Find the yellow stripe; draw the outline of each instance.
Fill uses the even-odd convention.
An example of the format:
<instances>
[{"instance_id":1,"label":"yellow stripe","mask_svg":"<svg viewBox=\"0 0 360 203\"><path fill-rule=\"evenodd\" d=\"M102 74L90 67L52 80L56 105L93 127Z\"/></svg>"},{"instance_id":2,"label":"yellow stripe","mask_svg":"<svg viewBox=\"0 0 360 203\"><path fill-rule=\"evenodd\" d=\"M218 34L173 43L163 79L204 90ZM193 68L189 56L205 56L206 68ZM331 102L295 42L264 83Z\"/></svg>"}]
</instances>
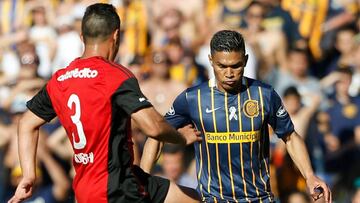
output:
<instances>
[{"instance_id":1,"label":"yellow stripe","mask_svg":"<svg viewBox=\"0 0 360 203\"><path fill-rule=\"evenodd\" d=\"M256 185L255 179L255 175L252 162L253 146L253 142L251 142L250 145L250 162L252 173L252 178L253 184L256 190L257 196L259 196L259 190L257 186ZM249 100L251 100L251 96L250 91L248 86L248 82L247 79L245 79L246 83L247 91ZM251 117L251 128L253 132L254 130L254 124L253 117ZM261 202L262 202L261 198L260 201Z\"/></svg>"},{"instance_id":2,"label":"yellow stripe","mask_svg":"<svg viewBox=\"0 0 360 203\"><path fill-rule=\"evenodd\" d=\"M227 100L228 95L227 97L227 92L225 92L225 106L226 118L226 122L227 132L231 131L229 130L229 126L228 111L228 103L227 105L228 101L227 102L228 98Z\"/></svg>"},{"instance_id":3,"label":"yellow stripe","mask_svg":"<svg viewBox=\"0 0 360 203\"><path fill-rule=\"evenodd\" d=\"M248 202L250 202L248 198L246 183L245 178L244 171L243 156L242 143L240 143L240 161L241 173L243 182L244 190L245 197ZM239 131L242 132L242 123L241 110L240 105L241 107L240 92L238 95L238 105L239 127Z\"/></svg>"},{"instance_id":4,"label":"yellow stripe","mask_svg":"<svg viewBox=\"0 0 360 203\"><path fill-rule=\"evenodd\" d=\"M203 133L205 130L203 122L201 106L201 93L199 88L197 93L198 99L198 108L200 121ZM200 158L200 164L198 176L198 182L200 183L200 179L201 174L202 170L202 164L203 160L202 155L202 148L201 150L202 145L200 142L199 146ZM206 144L208 159L208 173L210 170L210 162L208 149L207 142ZM203 196L202 185L200 184L200 191L202 196ZM207 181L210 181L210 172L209 175L209 180ZM210 192L210 191L211 190L207 191Z\"/></svg>"},{"instance_id":5,"label":"yellow stripe","mask_svg":"<svg viewBox=\"0 0 360 203\"><path fill-rule=\"evenodd\" d=\"M242 123L241 110L241 106L240 108L241 104L240 97L240 92L238 95L238 106L239 120L239 129L241 133L242 131Z\"/></svg>"},{"instance_id":6,"label":"yellow stripe","mask_svg":"<svg viewBox=\"0 0 360 203\"><path fill-rule=\"evenodd\" d=\"M217 169L219 183L220 195L223 200L222 187L222 182L221 178L220 169L219 164L220 166L219 159L218 145L217 143L215 144L216 152ZM215 133L217 132L216 119L215 111L214 110L212 111L213 121L214 129ZM212 109L216 109L214 107L214 89L212 86L211 91L211 101Z\"/></svg>"},{"instance_id":7,"label":"yellow stripe","mask_svg":"<svg viewBox=\"0 0 360 203\"><path fill-rule=\"evenodd\" d=\"M259 168L260 178L264 185L265 191L267 192L270 203L272 201L271 198L271 196L269 192L268 193L268 189L266 183L263 178L262 176L262 172L261 165L260 163ZM258 87L260 100L261 104L262 118L262 124L264 120L264 114L263 101L261 87ZM260 158L260 151L264 152L261 149L261 145L260 141L258 141L259 147L259 153L258 157ZM264 158L262 158L262 162L263 160L265 167L266 165L266 163ZM263 155L262 157L264 157Z\"/></svg>"},{"instance_id":8,"label":"yellow stripe","mask_svg":"<svg viewBox=\"0 0 360 203\"><path fill-rule=\"evenodd\" d=\"M213 197L215 203L217 203L217 201L216 197Z\"/></svg>"},{"instance_id":9,"label":"yellow stripe","mask_svg":"<svg viewBox=\"0 0 360 203\"><path fill-rule=\"evenodd\" d=\"M200 159L200 163L198 176L198 180L200 180L201 173L202 169L202 150L201 146L202 148L202 143L199 143L199 147Z\"/></svg>"},{"instance_id":10,"label":"yellow stripe","mask_svg":"<svg viewBox=\"0 0 360 203\"><path fill-rule=\"evenodd\" d=\"M264 111L263 98L262 89L263 88L259 87L260 100L262 109L262 121L264 121ZM265 161L266 160L263 160L265 164L266 172L269 178L270 178L269 171L268 167Z\"/></svg>"},{"instance_id":11,"label":"yellow stripe","mask_svg":"<svg viewBox=\"0 0 360 203\"><path fill-rule=\"evenodd\" d=\"M234 183L233 178L232 169L231 158L231 154L230 143L228 143L228 164L230 176L232 191L233 198L235 202L238 202L235 195ZM228 101L227 96L228 96L226 92L225 93L225 104L226 116L226 120L227 132L231 131L230 130L229 125L228 106Z\"/></svg>"},{"instance_id":12,"label":"yellow stripe","mask_svg":"<svg viewBox=\"0 0 360 203\"><path fill-rule=\"evenodd\" d=\"M208 193L210 193L210 185L211 181L210 166L210 159L209 152L208 143L206 142L205 141L206 145L207 154L208 166L208 177L209 175L208 182Z\"/></svg>"},{"instance_id":13,"label":"yellow stripe","mask_svg":"<svg viewBox=\"0 0 360 203\"><path fill-rule=\"evenodd\" d=\"M214 91L212 86L211 88L211 99L212 111L213 109L212 114L213 120L214 132L217 132L216 119L214 108Z\"/></svg>"}]
</instances>

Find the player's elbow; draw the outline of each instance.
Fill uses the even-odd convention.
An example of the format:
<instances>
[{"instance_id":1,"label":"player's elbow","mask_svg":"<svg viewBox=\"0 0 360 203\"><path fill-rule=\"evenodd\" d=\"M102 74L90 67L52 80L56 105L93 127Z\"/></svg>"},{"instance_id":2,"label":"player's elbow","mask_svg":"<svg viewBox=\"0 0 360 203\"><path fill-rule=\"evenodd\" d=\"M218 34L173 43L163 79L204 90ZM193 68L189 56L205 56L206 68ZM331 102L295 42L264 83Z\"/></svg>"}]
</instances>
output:
<instances>
[{"instance_id":1,"label":"player's elbow","mask_svg":"<svg viewBox=\"0 0 360 203\"><path fill-rule=\"evenodd\" d=\"M19 134L23 134L22 133L31 131L35 129L35 127L26 119L27 118L23 116L23 118L22 116L19 120L18 127Z\"/></svg>"},{"instance_id":2,"label":"player's elbow","mask_svg":"<svg viewBox=\"0 0 360 203\"><path fill-rule=\"evenodd\" d=\"M19 125L18 129L20 134L23 133L29 133L37 131L40 127L41 125L45 123L45 120L44 120L40 118L30 111L26 111L23 115L19 120Z\"/></svg>"},{"instance_id":3,"label":"player's elbow","mask_svg":"<svg viewBox=\"0 0 360 203\"><path fill-rule=\"evenodd\" d=\"M154 122L154 123L146 128L146 130L145 134L150 137L158 140L164 132L163 128L159 122Z\"/></svg>"}]
</instances>

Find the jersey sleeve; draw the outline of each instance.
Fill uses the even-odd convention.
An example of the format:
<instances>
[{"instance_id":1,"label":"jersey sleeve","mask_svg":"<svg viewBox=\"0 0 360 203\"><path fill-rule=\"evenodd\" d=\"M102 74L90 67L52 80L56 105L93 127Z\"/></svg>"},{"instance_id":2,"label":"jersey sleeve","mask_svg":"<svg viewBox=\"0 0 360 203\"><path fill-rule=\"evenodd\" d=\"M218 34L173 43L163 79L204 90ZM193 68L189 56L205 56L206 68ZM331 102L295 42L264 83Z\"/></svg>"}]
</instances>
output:
<instances>
[{"instance_id":1,"label":"jersey sleeve","mask_svg":"<svg viewBox=\"0 0 360 203\"><path fill-rule=\"evenodd\" d=\"M187 124L191 123L190 115L188 107L188 103L186 97L186 91L184 91L176 98L169 110L165 115L165 119L176 129L182 127Z\"/></svg>"},{"instance_id":2,"label":"jersey sleeve","mask_svg":"<svg viewBox=\"0 0 360 203\"><path fill-rule=\"evenodd\" d=\"M51 100L49 96L45 85L32 99L28 101L26 105L29 110L39 117L48 122L50 122L56 115L55 111L52 105Z\"/></svg>"},{"instance_id":3,"label":"jersey sleeve","mask_svg":"<svg viewBox=\"0 0 360 203\"><path fill-rule=\"evenodd\" d=\"M274 89L271 90L270 99L270 116L269 123L272 127L279 138L283 138L285 137L294 131L294 127L290 117L288 113L284 107L281 100L280 96L276 93Z\"/></svg>"},{"instance_id":4,"label":"jersey sleeve","mask_svg":"<svg viewBox=\"0 0 360 203\"><path fill-rule=\"evenodd\" d=\"M136 78L130 78L126 80L125 80L115 92L113 98L115 104L122 108L128 115L130 115L135 112L143 108L149 107L153 106L143 94L140 89L138 82Z\"/></svg>"}]
</instances>

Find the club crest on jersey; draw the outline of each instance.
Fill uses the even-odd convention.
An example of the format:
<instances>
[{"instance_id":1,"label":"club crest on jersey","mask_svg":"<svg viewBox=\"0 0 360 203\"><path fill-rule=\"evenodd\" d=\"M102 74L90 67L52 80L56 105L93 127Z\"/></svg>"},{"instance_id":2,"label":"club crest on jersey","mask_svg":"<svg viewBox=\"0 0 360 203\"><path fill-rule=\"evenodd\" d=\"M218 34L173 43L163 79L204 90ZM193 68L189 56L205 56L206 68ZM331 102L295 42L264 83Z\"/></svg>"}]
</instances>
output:
<instances>
[{"instance_id":1,"label":"club crest on jersey","mask_svg":"<svg viewBox=\"0 0 360 203\"><path fill-rule=\"evenodd\" d=\"M167 115L173 116L174 114L175 116L175 111L173 106L172 105L167 113Z\"/></svg>"},{"instance_id":2,"label":"club crest on jersey","mask_svg":"<svg viewBox=\"0 0 360 203\"><path fill-rule=\"evenodd\" d=\"M245 101L245 102L243 106L243 110L245 115L250 118L257 117L259 114L259 108L258 101L254 100L249 100Z\"/></svg>"}]
</instances>

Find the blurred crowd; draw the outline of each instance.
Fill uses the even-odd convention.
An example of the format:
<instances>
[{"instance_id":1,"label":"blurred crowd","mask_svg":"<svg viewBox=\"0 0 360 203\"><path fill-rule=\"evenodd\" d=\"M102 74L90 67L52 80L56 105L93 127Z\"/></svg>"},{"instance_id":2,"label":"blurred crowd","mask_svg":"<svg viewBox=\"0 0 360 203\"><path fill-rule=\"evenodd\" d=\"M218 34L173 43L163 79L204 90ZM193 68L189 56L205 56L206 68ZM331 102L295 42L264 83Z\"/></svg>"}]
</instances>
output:
<instances>
[{"instance_id":1,"label":"blurred crowd","mask_svg":"<svg viewBox=\"0 0 360 203\"><path fill-rule=\"evenodd\" d=\"M316 174L323 178L331 188L335 202L345 202L360 203L360 0L100 0L0 0L0 6L0 202L4 202L12 195L21 175L17 152L16 126L19 118L26 109L26 103L46 82L57 69L64 68L74 59L82 55L83 45L80 38L81 20L86 7L95 2L111 3L116 7L121 18L121 43L116 61L129 68L139 80L142 91L161 114L167 112L176 96L188 87L204 82L213 76L212 68L208 60L210 38L217 31L223 29L239 30L246 40L246 49L249 59L244 76L258 79L272 85L282 98L298 132L305 139ZM42 127L38 149L37 188L32 202L75 202L70 185L74 174L71 166L72 150L65 131L57 119ZM307 194L305 181L287 154L283 144L275 135L271 135L271 159L272 190L280 202L301 203L312 202ZM152 173L177 181L181 184L195 188L197 183L192 145L185 148L172 145L166 145ZM139 161L146 137L133 125L133 142L137 146L135 163Z\"/></svg>"}]
</instances>

